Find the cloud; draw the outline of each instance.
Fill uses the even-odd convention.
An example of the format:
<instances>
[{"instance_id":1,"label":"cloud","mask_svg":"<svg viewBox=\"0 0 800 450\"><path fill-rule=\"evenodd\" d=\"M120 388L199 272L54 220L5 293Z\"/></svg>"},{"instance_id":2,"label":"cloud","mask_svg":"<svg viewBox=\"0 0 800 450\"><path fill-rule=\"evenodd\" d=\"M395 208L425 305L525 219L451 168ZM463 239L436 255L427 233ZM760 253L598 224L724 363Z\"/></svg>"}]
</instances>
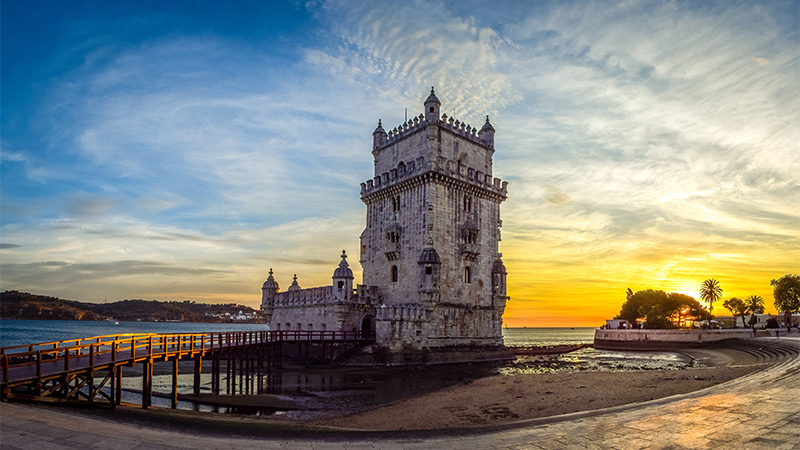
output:
<instances>
[{"instance_id":1,"label":"cloud","mask_svg":"<svg viewBox=\"0 0 800 450\"><path fill-rule=\"evenodd\" d=\"M557 187L547 184L543 184L542 188L544 192L543 197L547 203L560 207L564 207L571 201L571 197L562 190Z\"/></svg>"},{"instance_id":2,"label":"cloud","mask_svg":"<svg viewBox=\"0 0 800 450\"><path fill-rule=\"evenodd\" d=\"M16 244L6 243L0 243L0 249L9 249L20 248L21 246Z\"/></svg>"},{"instance_id":3,"label":"cloud","mask_svg":"<svg viewBox=\"0 0 800 450\"><path fill-rule=\"evenodd\" d=\"M488 113L497 131L493 174L509 181L509 198L503 205L503 251L509 271L509 286L522 301L509 303L509 317L533 310L564 318L581 305L607 305L629 284L664 283L685 286L698 274L716 271L741 286L757 287L756 276L796 266L800 216L794 203L800 195L798 132L796 3L705 2L558 2L510 3L415 1L410 3L329 1L307 3L318 29L280 42L253 40L212 32L188 33L173 30L127 44L103 37L81 43L79 37L93 34L82 24L69 53L80 65L47 79L27 119L32 137L24 140L4 132L2 159L4 173L2 238L26 250L3 252L3 285L22 279L30 288L69 287L75 294L49 291L56 296L103 298L111 291L124 297L226 295L256 303L269 266L286 286L297 272L304 286L328 284L342 248L355 249L365 220L357 183L372 176L371 133L379 117L388 128L401 121L406 108L414 116L433 84L447 114L479 125Z\"/></svg>"}]
</instances>

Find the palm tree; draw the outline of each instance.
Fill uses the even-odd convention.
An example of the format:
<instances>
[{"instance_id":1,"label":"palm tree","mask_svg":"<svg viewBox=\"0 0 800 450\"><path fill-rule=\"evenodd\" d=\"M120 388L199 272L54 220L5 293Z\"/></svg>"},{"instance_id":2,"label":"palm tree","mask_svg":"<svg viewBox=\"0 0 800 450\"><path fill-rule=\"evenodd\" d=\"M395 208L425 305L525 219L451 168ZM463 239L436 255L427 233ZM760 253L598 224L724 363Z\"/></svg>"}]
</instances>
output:
<instances>
[{"instance_id":1,"label":"palm tree","mask_svg":"<svg viewBox=\"0 0 800 450\"><path fill-rule=\"evenodd\" d=\"M719 284L717 280L712 278L704 281L701 288L699 292L701 297L705 302L709 304L709 312L713 315L713 306L714 302L720 299L723 291Z\"/></svg>"},{"instance_id":2,"label":"palm tree","mask_svg":"<svg viewBox=\"0 0 800 450\"><path fill-rule=\"evenodd\" d=\"M753 326L756 322L755 314L762 314L765 310L764 301L762 297L757 295L751 295L744 300L745 305L748 311L751 315L750 322Z\"/></svg>"}]
</instances>

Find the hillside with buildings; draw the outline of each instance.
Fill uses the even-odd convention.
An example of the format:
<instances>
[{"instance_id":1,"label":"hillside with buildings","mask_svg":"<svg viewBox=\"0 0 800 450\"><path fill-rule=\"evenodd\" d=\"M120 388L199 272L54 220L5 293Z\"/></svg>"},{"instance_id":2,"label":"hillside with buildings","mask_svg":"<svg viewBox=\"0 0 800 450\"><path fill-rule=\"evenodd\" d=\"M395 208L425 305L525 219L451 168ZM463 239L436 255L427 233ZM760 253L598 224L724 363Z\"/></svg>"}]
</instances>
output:
<instances>
[{"instance_id":1,"label":"hillside with buildings","mask_svg":"<svg viewBox=\"0 0 800 450\"><path fill-rule=\"evenodd\" d=\"M224 323L228 322L259 323L263 322L257 311L249 307L232 303L224 304L206 304L189 301L126 300L107 303L91 303L14 291L0 292L0 318L5 319L79 320L159 321L202 322Z\"/></svg>"}]
</instances>

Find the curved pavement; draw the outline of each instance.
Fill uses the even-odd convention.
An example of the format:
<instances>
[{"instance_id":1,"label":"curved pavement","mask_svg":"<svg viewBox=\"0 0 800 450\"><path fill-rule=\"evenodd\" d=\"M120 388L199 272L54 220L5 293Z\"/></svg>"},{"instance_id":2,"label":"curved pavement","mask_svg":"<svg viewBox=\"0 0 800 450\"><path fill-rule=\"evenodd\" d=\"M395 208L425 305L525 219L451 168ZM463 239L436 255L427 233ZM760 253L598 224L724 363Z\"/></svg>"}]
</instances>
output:
<instances>
[{"instance_id":1,"label":"curved pavement","mask_svg":"<svg viewBox=\"0 0 800 450\"><path fill-rule=\"evenodd\" d=\"M771 354L776 346L791 350L792 356L761 371L700 391L639 404L518 423L507 429L494 429L459 434L451 431L441 435L384 433L361 436L351 434L293 438L262 436L237 436L223 431L208 435L145 427L139 422L128 423L81 414L80 410L44 408L28 405L8 403L0 405L0 449L56 449L65 448L98 449L287 449L458 449L649 448L677 449L686 448L745 448L800 449L800 337L784 338L754 338L749 343L763 345L763 354Z\"/></svg>"}]
</instances>

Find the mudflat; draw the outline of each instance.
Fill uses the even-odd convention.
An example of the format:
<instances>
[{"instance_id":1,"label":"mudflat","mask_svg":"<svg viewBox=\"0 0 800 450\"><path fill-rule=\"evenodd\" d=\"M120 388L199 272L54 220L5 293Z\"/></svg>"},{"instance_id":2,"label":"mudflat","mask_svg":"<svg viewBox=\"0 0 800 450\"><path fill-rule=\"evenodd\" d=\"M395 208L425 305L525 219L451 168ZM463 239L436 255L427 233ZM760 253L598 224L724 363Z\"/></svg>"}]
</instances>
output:
<instances>
[{"instance_id":1,"label":"mudflat","mask_svg":"<svg viewBox=\"0 0 800 450\"><path fill-rule=\"evenodd\" d=\"M500 424L512 421L545 417L641 402L695 391L745 375L764 367L756 365L630 372L570 372L530 374L495 375L470 381L417 397L398 401L369 410L339 416L309 420L307 424L374 430L412 430L458 428Z\"/></svg>"}]
</instances>

